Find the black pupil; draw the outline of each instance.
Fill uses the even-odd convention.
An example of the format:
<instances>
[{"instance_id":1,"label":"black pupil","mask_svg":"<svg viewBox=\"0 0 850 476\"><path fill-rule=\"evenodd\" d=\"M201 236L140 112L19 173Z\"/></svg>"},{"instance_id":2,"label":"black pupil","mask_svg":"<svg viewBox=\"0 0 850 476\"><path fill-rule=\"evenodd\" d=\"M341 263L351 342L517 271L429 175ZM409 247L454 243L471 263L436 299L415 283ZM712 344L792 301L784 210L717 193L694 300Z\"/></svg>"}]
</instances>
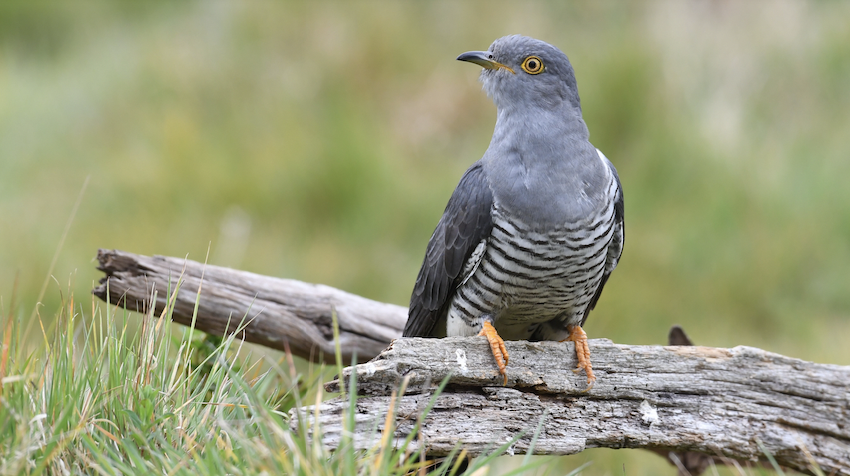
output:
<instances>
[{"instance_id":1,"label":"black pupil","mask_svg":"<svg viewBox=\"0 0 850 476\"><path fill-rule=\"evenodd\" d=\"M528 64L529 69L531 70L535 70L538 68L538 64L536 60L530 60Z\"/></svg>"}]
</instances>

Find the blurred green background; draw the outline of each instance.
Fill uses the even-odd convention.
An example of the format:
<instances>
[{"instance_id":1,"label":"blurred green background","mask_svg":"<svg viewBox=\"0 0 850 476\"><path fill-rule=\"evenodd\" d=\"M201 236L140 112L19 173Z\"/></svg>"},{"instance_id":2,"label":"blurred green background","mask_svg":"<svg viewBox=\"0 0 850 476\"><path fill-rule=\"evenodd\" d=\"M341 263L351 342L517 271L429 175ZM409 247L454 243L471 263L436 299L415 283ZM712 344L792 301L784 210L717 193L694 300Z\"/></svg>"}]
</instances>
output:
<instances>
[{"instance_id":1,"label":"blurred green background","mask_svg":"<svg viewBox=\"0 0 850 476\"><path fill-rule=\"evenodd\" d=\"M210 262L274 276L324 283L381 301L406 304L429 236L462 172L485 152L495 119L495 108L479 87L477 67L455 61L457 53L486 47L497 37L518 32L545 40L565 50L574 65L591 139L617 166L625 189L627 240L623 257L586 329L591 338L605 337L624 344L661 344L671 324L681 324L698 344L720 346L750 345L808 360L850 365L850 33L850 3L756 2L549 3L509 2L206 2L166 3L118 2L3 2L0 11L0 292L7 311L17 275L19 312L31 312L75 200L87 177L91 179L58 261L40 311L50 318L69 282L80 300L99 277L92 260L98 247L203 260L210 245ZM594 459L587 474L670 474L662 459L648 454L596 450L567 459L566 468Z\"/></svg>"}]
</instances>

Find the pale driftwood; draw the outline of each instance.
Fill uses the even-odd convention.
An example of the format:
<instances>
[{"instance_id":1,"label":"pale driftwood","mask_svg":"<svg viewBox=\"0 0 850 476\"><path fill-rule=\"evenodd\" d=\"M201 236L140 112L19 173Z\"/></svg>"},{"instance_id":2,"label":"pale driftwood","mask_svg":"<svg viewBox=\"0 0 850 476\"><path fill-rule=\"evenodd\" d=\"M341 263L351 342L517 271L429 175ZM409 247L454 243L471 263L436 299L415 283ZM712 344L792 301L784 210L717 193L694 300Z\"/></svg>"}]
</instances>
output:
<instances>
[{"instance_id":1,"label":"pale driftwood","mask_svg":"<svg viewBox=\"0 0 850 476\"><path fill-rule=\"evenodd\" d=\"M92 293L100 298L136 311L145 312L152 295L156 290L156 312L160 313L168 300L167 293L182 279L172 315L173 321L190 326L199 289L201 290L196 325L197 330L219 335L234 331L244 319L248 324L238 336L247 341L282 350L288 345L294 355L333 362L335 356L332 323L332 315L335 310L339 323L341 348L344 361L348 363L355 352L360 362L373 358L395 338L400 337L407 315L407 308L374 301L327 286L265 276L201 263L187 259L158 256L151 257L114 250L98 250L98 268L106 274Z\"/></svg>"},{"instance_id":2,"label":"pale driftwood","mask_svg":"<svg viewBox=\"0 0 850 476\"><path fill-rule=\"evenodd\" d=\"M508 386L503 387L484 338L398 339L383 354L379 351L400 334L406 318L406 308L369 300L330 287L267 277L178 258L142 256L115 250L99 250L99 268L107 274L93 293L103 299L144 313L155 291L157 313L163 311L167 293L182 278L172 317L179 323L190 325L201 279L203 275L196 328L220 335L246 321L240 338L281 350L288 344L295 355L333 359L332 313L335 309L340 323L342 353L346 361L356 352L360 361L379 355L375 361L355 367L361 396L356 407L356 442L363 449L375 443L374 427L382 430L392 391L405 375L409 377L408 393L396 401L396 442L408 435L439 381L451 373L448 389L439 396L420 433L430 456L445 455L459 443L475 456L524 432L508 453L526 453L537 423L544 421L534 450L535 454L573 454L590 447L641 448L679 455L688 468L705 468L699 453L753 461L763 456L758 441L784 466L811 474L807 452L826 474L850 475L850 367L810 363L751 348L718 349L697 347L624 346L592 339L593 365L599 379L592 390L585 392L585 377L568 371L576 364L573 343L509 342ZM325 445L339 445L345 401L333 400L319 407ZM334 391L339 383L330 383L328 389Z\"/></svg>"},{"instance_id":3,"label":"pale driftwood","mask_svg":"<svg viewBox=\"0 0 850 476\"><path fill-rule=\"evenodd\" d=\"M597 383L587 393L585 375L571 372L576 363L573 343L509 341L508 385L503 387L485 338L398 339L374 361L354 367L360 396L356 406L356 447L367 448L377 443L391 401L390 392L408 377L407 394L396 400L395 441L400 442L409 435L439 382L449 375L449 384L425 419L420 432L429 456L447 455L458 444L475 456L523 434L507 451L512 454L526 453L538 423L543 422L533 453L567 455L592 447L627 448L698 452L752 462L764 457L759 442L785 467L806 473L812 472L807 452L826 474L850 475L850 367L811 363L748 347L720 348L616 345L605 339L589 341ZM338 399L321 404L319 412L324 444L334 448L340 443L346 400ZM315 408L305 408L299 417L311 419ZM338 391L338 380L327 384L328 391ZM346 383L353 369L349 368L342 373Z\"/></svg>"}]
</instances>

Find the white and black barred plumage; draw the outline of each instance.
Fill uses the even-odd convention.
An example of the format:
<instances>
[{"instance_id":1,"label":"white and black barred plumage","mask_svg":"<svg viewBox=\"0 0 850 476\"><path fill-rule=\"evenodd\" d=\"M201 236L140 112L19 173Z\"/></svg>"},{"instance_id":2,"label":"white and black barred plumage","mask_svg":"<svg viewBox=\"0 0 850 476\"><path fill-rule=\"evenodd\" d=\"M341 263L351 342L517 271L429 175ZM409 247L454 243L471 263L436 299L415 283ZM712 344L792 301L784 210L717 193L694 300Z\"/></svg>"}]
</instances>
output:
<instances>
[{"instance_id":1,"label":"white and black barred plumage","mask_svg":"<svg viewBox=\"0 0 850 476\"><path fill-rule=\"evenodd\" d=\"M619 260L624 246L624 202L619 178L613 166L599 153L600 157L610 169L610 180L606 193L611 199L598 213L577 224L548 230L537 230L515 217L507 215L495 204L481 177L481 167L476 162L463 177L432 237L412 295L408 321L404 331L404 336L474 335L481 329L481 315L495 314L496 328L504 339L560 340L565 338L567 324L583 325L589 311L595 307L604 286Z\"/></svg>"},{"instance_id":2,"label":"white and black barred plumage","mask_svg":"<svg viewBox=\"0 0 850 476\"><path fill-rule=\"evenodd\" d=\"M582 326L619 260L624 246L624 202L620 181L614 166L588 140L572 68L565 55L551 45L525 37L507 37L496 41L487 52L474 52L482 58L480 65L497 60L500 67L483 70L482 82L498 107L497 123L490 146L482 158L467 170L454 192L432 236L413 291L404 336L476 335L481 329L483 317L491 321L503 339L556 340L566 339L568 326ZM521 62L532 55L546 66L541 74L523 74Z\"/></svg>"}]
</instances>

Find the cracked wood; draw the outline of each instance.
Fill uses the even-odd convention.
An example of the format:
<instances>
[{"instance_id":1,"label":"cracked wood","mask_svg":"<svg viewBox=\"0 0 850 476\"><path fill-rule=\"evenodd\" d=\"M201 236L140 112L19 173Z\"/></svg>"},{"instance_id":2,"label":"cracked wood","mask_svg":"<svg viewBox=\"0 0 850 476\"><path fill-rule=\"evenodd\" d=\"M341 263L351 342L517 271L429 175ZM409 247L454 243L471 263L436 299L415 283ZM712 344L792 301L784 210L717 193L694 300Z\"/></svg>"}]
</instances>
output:
<instances>
[{"instance_id":1,"label":"cracked wood","mask_svg":"<svg viewBox=\"0 0 850 476\"><path fill-rule=\"evenodd\" d=\"M763 457L758 441L785 467L811 474L806 450L826 474L850 475L850 367L811 363L748 347L720 348L616 345L605 339L590 340L594 369L599 379L591 390L585 393L585 376L570 371L576 364L573 343L507 341L511 361L508 367L508 384L505 388L484 338L456 338L434 339L408 338L397 340L375 360L343 371L344 380L356 373L359 397L355 414L357 446L368 449L381 438L371 428L382 430L392 391L406 375L409 379L407 393L396 401L395 441L404 441L440 381L449 375L449 385L425 420L421 433L430 456L447 455L457 444L476 455L523 433L508 452L518 454L527 452L535 429L542 418L542 431L533 450L535 454L573 454L590 447L654 449L664 451L694 451L754 462ZM334 448L339 444L346 401L338 399L323 403L319 408L324 444ZM327 391L339 391L338 379L326 385ZM301 417L312 418L315 408L305 408Z\"/></svg>"},{"instance_id":2,"label":"cracked wood","mask_svg":"<svg viewBox=\"0 0 850 476\"><path fill-rule=\"evenodd\" d=\"M606 340L590 340L598 383L585 393L585 377L571 372L576 363L573 343L507 341L511 359L505 388L484 338L399 339L381 353L392 339L400 336L407 315L404 307L377 302L325 286L268 277L173 257L150 257L114 250L99 250L98 266L106 275L92 292L103 300L145 313L155 293L155 312L163 312L167 293L182 278L172 317L179 323L190 325L197 295L201 288L196 328L216 335L232 332L244 317L247 321L238 338L281 350L288 344L295 355L333 361L332 312L338 315L343 356L347 362L356 351L359 361L378 356L374 361L354 367L361 394L356 411L356 443L365 449L378 441L372 428L382 428L392 392L404 376L410 377L409 391L396 402L395 438L402 438L411 430L439 381L451 374L449 384L426 419L421 434L431 456L445 455L458 443L476 455L523 433L508 453L528 452L532 433L545 414L542 431L534 450L535 454L573 454L589 447L644 448L664 454L676 452L683 457L704 454L754 461L763 456L756 442L761 441L783 466L811 474L807 451L826 474L850 475L850 367L811 363L747 347L729 349L616 345ZM334 448L339 442L346 403L337 398L319 407L324 443ZM705 469L704 461L685 466ZM338 382L329 383L328 390L338 391Z\"/></svg>"},{"instance_id":3,"label":"cracked wood","mask_svg":"<svg viewBox=\"0 0 850 476\"><path fill-rule=\"evenodd\" d=\"M234 331L244 319L248 323L239 335L244 340L284 351L287 343L293 354L313 360L334 361L334 345L331 314L337 313L343 359L348 364L355 352L361 362L377 355L393 338L400 337L407 317L407 308L371 300L327 286L271 277L197 262L188 259L159 256L150 257L117 250L100 249L98 253L99 270L107 274L92 292L99 298L135 311L146 312L152 296L156 290L155 312L161 313L167 301L166 293L176 287L178 279L182 280L172 315L173 321L190 326L199 289L200 298L195 328L218 336Z\"/></svg>"}]
</instances>

